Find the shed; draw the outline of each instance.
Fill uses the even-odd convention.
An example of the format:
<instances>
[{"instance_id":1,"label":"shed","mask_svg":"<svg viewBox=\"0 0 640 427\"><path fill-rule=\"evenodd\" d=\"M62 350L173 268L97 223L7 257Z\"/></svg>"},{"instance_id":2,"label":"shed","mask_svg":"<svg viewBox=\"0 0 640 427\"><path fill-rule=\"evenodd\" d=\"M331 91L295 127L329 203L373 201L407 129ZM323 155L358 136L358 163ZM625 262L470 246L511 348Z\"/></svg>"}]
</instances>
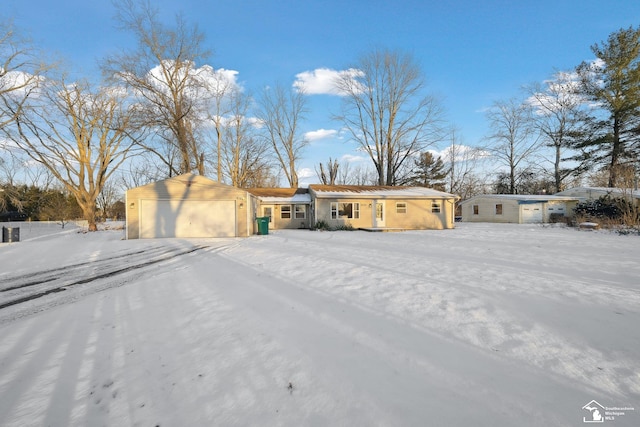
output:
<instances>
[{"instance_id":1,"label":"shed","mask_svg":"<svg viewBox=\"0 0 640 427\"><path fill-rule=\"evenodd\" d=\"M126 195L126 239L177 237L181 238L210 237L238 237L249 236L253 230L253 220L249 207L252 197L247 191L219 183L203 176L192 174L185 174L127 190Z\"/></svg>"},{"instance_id":2,"label":"shed","mask_svg":"<svg viewBox=\"0 0 640 427\"><path fill-rule=\"evenodd\" d=\"M269 217L269 228L274 229L300 229L311 228L312 224L310 214L311 198L307 188L253 188L246 190L254 196L257 202L254 208L254 215L260 217Z\"/></svg>"},{"instance_id":3,"label":"shed","mask_svg":"<svg viewBox=\"0 0 640 427\"><path fill-rule=\"evenodd\" d=\"M462 202L461 201L462 221L469 222L524 223L545 223L554 221L554 216L563 217L570 216L573 208L577 203L578 199L574 197L546 195L519 195L499 194L477 195Z\"/></svg>"},{"instance_id":4,"label":"shed","mask_svg":"<svg viewBox=\"0 0 640 427\"><path fill-rule=\"evenodd\" d=\"M361 186L337 185L310 185L309 190L312 202L312 214L315 221L323 221L332 227L343 226L350 226L355 228L379 230L402 229L447 229L454 228L454 219L455 203L459 196L423 187Z\"/></svg>"}]
</instances>

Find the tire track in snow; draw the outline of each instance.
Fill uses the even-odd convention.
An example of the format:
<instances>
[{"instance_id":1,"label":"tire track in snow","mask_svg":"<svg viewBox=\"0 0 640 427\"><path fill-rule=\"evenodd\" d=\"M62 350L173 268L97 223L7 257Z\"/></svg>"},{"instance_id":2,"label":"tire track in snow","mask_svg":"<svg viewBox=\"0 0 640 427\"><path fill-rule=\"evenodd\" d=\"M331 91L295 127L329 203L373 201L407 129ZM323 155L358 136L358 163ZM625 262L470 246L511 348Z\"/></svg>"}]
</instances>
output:
<instances>
[{"instance_id":1,"label":"tire track in snow","mask_svg":"<svg viewBox=\"0 0 640 427\"><path fill-rule=\"evenodd\" d=\"M88 268L94 269L98 268L112 261L117 261L141 254L148 255L161 251L161 254L170 252L171 251L161 247L155 247L138 251L126 253L97 260L88 261L80 263L67 265L62 267L7 277L0 280L0 292L6 292L33 286L62 278L71 274L81 275ZM2 286L7 283L11 285L4 287Z\"/></svg>"},{"instance_id":2,"label":"tire track in snow","mask_svg":"<svg viewBox=\"0 0 640 427\"><path fill-rule=\"evenodd\" d=\"M133 255L129 253L121 256L112 257L97 261L78 264L71 266L71 271L66 270L62 267L54 270L64 270L66 274L64 278L57 275L47 276L52 270L36 273L46 275L37 283L29 282L3 289L0 292L5 293L13 291L23 291L21 296L8 297L5 301L0 303L0 310L40 298L48 295L66 291L70 288L80 285L90 284L103 279L115 278L128 273L161 263L208 248L208 246L197 246L182 250L173 248L156 253L152 259L143 259L129 260L129 264L124 266L121 259ZM149 255L149 251L140 251L133 253L139 255ZM92 273L96 269L103 270L97 273ZM71 273L71 279L66 275ZM114 260L118 262L110 263ZM106 287L102 286L101 290Z\"/></svg>"}]
</instances>

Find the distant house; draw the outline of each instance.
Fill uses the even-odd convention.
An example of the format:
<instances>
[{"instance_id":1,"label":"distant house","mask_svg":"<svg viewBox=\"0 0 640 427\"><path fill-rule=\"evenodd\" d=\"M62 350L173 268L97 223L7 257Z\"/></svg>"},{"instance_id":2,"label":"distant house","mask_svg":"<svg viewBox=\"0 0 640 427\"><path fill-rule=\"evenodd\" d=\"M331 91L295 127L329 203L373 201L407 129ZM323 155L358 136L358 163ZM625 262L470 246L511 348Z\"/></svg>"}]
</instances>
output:
<instances>
[{"instance_id":1,"label":"distant house","mask_svg":"<svg viewBox=\"0 0 640 427\"><path fill-rule=\"evenodd\" d=\"M358 186L334 185L309 185L312 215L315 222L322 221L331 227L346 226L357 228L378 230L391 229L449 229L454 228L454 218L455 204L459 197L455 195L423 187Z\"/></svg>"},{"instance_id":2,"label":"distant house","mask_svg":"<svg viewBox=\"0 0 640 427\"><path fill-rule=\"evenodd\" d=\"M246 190L255 197L255 201L254 212L256 217L269 217L269 229L298 229L311 228L313 225L310 208L311 204L311 198L308 189L304 188L254 188Z\"/></svg>"},{"instance_id":3,"label":"distant house","mask_svg":"<svg viewBox=\"0 0 640 427\"><path fill-rule=\"evenodd\" d=\"M182 238L207 237L241 237L251 235L254 231L254 218L250 208L252 197L247 191L219 183L200 175L185 174L131 189L126 192L126 235L127 239L177 237Z\"/></svg>"},{"instance_id":4,"label":"distant house","mask_svg":"<svg viewBox=\"0 0 640 427\"><path fill-rule=\"evenodd\" d=\"M467 222L482 222L515 223L521 224L528 223L544 223L551 222L560 217L571 216L573 209L578 201L578 197L550 195L522 195L491 194L475 196L460 203L461 207L462 221Z\"/></svg>"},{"instance_id":5,"label":"distant house","mask_svg":"<svg viewBox=\"0 0 640 427\"><path fill-rule=\"evenodd\" d=\"M557 196L566 196L578 198L580 201L595 200L603 196L609 196L615 198L617 197L635 200L636 204L640 206L640 190L604 187L575 187L555 194Z\"/></svg>"}]
</instances>

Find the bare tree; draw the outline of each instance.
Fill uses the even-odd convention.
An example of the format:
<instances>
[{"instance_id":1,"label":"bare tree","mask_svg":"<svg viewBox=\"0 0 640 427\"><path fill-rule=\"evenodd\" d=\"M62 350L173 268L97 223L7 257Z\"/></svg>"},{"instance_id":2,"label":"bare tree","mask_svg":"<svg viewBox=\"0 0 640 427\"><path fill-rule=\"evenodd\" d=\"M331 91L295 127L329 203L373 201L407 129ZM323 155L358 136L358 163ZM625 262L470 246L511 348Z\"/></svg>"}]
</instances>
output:
<instances>
[{"instance_id":1,"label":"bare tree","mask_svg":"<svg viewBox=\"0 0 640 427\"><path fill-rule=\"evenodd\" d=\"M491 131L490 135L486 138L489 143L484 149L490 153L500 165L507 167L509 181L508 192L514 195L516 191L518 172L524 170L528 163L532 160L532 156L540 147L539 139L532 122L532 110L529 104L523 103L513 98L506 101L495 102L491 109L486 112Z\"/></svg>"},{"instance_id":2,"label":"bare tree","mask_svg":"<svg viewBox=\"0 0 640 427\"><path fill-rule=\"evenodd\" d=\"M12 124L20 112L30 93L40 85L43 74L52 67L43 60L43 55L32 45L30 41L21 35L11 20L2 20L0 24L0 131ZM4 186L0 200L0 208L5 209L7 200L20 208L21 205L18 195L14 190L15 186L0 181ZM0 150L5 151L4 160L0 160L5 170L5 175L10 172L7 168L15 169L17 163L15 155L7 144L0 141Z\"/></svg>"},{"instance_id":3,"label":"bare tree","mask_svg":"<svg viewBox=\"0 0 640 427\"><path fill-rule=\"evenodd\" d=\"M582 108L586 100L576 93L579 83L576 75L564 72L557 72L551 80L545 82L544 86L540 84L534 84L528 88L530 96L527 101L535 110L533 118L536 125L543 137L545 145L553 150L553 176L556 193L563 190L565 179L575 173L580 171L580 167L562 167L567 157L565 153L582 137L583 130L581 124L584 119Z\"/></svg>"},{"instance_id":4,"label":"bare tree","mask_svg":"<svg viewBox=\"0 0 640 427\"><path fill-rule=\"evenodd\" d=\"M247 116L252 104L252 97L236 89L227 94L229 103L228 111L229 113L225 120L221 120L220 135L223 142L221 146L221 167L229 178L231 185L241 188L270 186L271 166L268 161L268 147L265 141L256 135L256 121Z\"/></svg>"},{"instance_id":5,"label":"bare tree","mask_svg":"<svg viewBox=\"0 0 640 427\"><path fill-rule=\"evenodd\" d=\"M20 113L20 108L31 91L38 86L42 78L43 73L52 67L43 61L41 53L36 50L28 39L21 36L11 21L0 21L0 129L14 120L16 115Z\"/></svg>"},{"instance_id":6,"label":"bare tree","mask_svg":"<svg viewBox=\"0 0 640 427\"><path fill-rule=\"evenodd\" d=\"M115 216L112 213L114 204L119 201L122 197L122 193L121 188L116 185L116 180L112 179L106 181L96 201L97 207L101 214L101 217L106 220L107 218Z\"/></svg>"},{"instance_id":7,"label":"bare tree","mask_svg":"<svg viewBox=\"0 0 640 427\"><path fill-rule=\"evenodd\" d=\"M257 116L263 127L263 135L270 144L277 160L291 188L298 188L298 177L296 169L296 165L301 156L301 152L309 143L300 134L300 126L306 112L306 101L303 90L295 90L291 87L286 88L279 84L273 87L266 87L258 100L258 109Z\"/></svg>"},{"instance_id":8,"label":"bare tree","mask_svg":"<svg viewBox=\"0 0 640 427\"><path fill-rule=\"evenodd\" d=\"M483 193L486 186L486 178L478 174L482 160L489 155L481 149L464 145L454 128L451 132L450 145L444 150L443 155L448 172L447 182L447 191L453 194L461 195L462 201L476 195Z\"/></svg>"},{"instance_id":9,"label":"bare tree","mask_svg":"<svg viewBox=\"0 0 640 427\"><path fill-rule=\"evenodd\" d=\"M396 185L398 176L406 160L423 151L441 137L440 126L441 108L435 97L426 94L423 74L420 67L411 55L391 50L376 50L361 57L350 73L344 73L336 82L337 89L343 96L343 106L341 114L334 118L342 122L353 138L369 156L373 162L377 172L379 185Z\"/></svg>"},{"instance_id":10,"label":"bare tree","mask_svg":"<svg viewBox=\"0 0 640 427\"><path fill-rule=\"evenodd\" d=\"M338 172L340 165L337 160L332 160L330 157L326 167L326 169L322 162L319 163L319 169L320 170L316 169L316 173L322 184L327 185L335 185L338 178Z\"/></svg>"},{"instance_id":11,"label":"bare tree","mask_svg":"<svg viewBox=\"0 0 640 427\"><path fill-rule=\"evenodd\" d=\"M223 136L225 124L225 116L231 112L232 106L232 102L237 100L239 93L239 89L235 87L235 83L231 81L222 73L213 72L211 77L207 82L207 87L210 94L211 104L208 114L213 126L215 133L215 143L217 164L216 169L218 182L223 182Z\"/></svg>"},{"instance_id":12,"label":"bare tree","mask_svg":"<svg viewBox=\"0 0 640 427\"><path fill-rule=\"evenodd\" d=\"M194 26L189 26L181 16L177 16L174 28L167 27L159 21L157 9L153 8L150 1L118 0L114 2L118 11L117 18L123 29L130 31L137 39L137 49L109 57L103 63L103 71L110 82L124 82L138 99L138 112L143 125L154 130L161 143L169 147L169 152L178 154L178 164L167 160L165 148L147 143L143 146L164 160L170 175L195 171L201 174L205 172L205 154L196 135L198 127L205 117L206 98L203 94L206 86L200 73L209 71L209 67L197 69L195 63L208 57L208 51L202 47L205 36Z\"/></svg>"},{"instance_id":13,"label":"bare tree","mask_svg":"<svg viewBox=\"0 0 640 427\"><path fill-rule=\"evenodd\" d=\"M128 189L148 184L162 179L166 177L166 172L162 164L159 164L156 156L151 153L143 151L135 156L135 162L129 162L120 168L117 174L118 185L124 189Z\"/></svg>"},{"instance_id":14,"label":"bare tree","mask_svg":"<svg viewBox=\"0 0 640 427\"><path fill-rule=\"evenodd\" d=\"M23 105L14 125L3 133L9 138L32 159L46 167L51 173L77 201L89 226L89 231L96 231L96 201L107 180L130 153L134 141L130 139L131 109L123 102L122 92L111 88L92 89L88 83L66 84L63 80L57 81L49 80L39 88L38 96L32 97Z\"/></svg>"}]
</instances>

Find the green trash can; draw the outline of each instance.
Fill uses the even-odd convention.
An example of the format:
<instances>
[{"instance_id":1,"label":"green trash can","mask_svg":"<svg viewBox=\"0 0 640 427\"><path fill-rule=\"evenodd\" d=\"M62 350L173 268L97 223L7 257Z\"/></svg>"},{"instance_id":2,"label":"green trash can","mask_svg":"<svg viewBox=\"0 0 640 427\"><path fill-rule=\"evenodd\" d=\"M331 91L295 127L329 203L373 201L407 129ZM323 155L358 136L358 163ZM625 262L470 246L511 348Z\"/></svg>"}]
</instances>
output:
<instances>
[{"instance_id":1,"label":"green trash can","mask_svg":"<svg viewBox=\"0 0 640 427\"><path fill-rule=\"evenodd\" d=\"M256 218L258 226L258 234L261 235L268 235L269 233L269 223L270 217L266 216L268 217L258 217Z\"/></svg>"}]
</instances>

